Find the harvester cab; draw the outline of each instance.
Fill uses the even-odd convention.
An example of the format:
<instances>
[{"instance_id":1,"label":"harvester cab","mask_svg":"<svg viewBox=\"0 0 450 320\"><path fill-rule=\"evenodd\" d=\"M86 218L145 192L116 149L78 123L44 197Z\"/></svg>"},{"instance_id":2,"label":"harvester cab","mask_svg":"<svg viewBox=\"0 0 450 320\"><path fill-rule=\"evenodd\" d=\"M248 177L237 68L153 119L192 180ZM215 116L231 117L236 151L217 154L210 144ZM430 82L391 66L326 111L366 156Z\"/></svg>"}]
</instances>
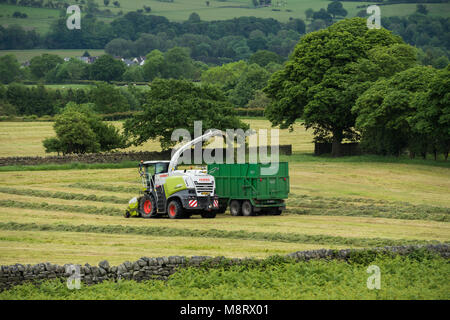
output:
<instances>
[{"instance_id":1,"label":"harvester cab","mask_svg":"<svg viewBox=\"0 0 450 320\"><path fill-rule=\"evenodd\" d=\"M215 180L213 176L208 174L206 170L177 170L178 161L184 151L188 150L193 145L214 136L222 135L222 131L216 130L207 133L189 142L178 149L173 155L171 161L142 161L139 165L139 173L142 179L143 185L143 195L137 198L131 199L128 207L125 213L125 217L136 216L140 216L146 218L152 218L166 215L171 219L188 218L193 214L199 214L204 218L214 218L219 207L218 197L215 193Z\"/></svg>"}]
</instances>

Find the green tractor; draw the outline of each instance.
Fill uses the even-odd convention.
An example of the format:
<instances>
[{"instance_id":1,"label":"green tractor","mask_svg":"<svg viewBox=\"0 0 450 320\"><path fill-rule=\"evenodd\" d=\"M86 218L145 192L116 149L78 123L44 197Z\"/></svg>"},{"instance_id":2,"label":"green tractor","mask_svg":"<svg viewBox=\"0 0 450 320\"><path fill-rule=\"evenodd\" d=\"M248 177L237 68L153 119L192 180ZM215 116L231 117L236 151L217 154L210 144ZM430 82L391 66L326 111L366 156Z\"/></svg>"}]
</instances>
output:
<instances>
[{"instance_id":1,"label":"green tractor","mask_svg":"<svg viewBox=\"0 0 450 320\"><path fill-rule=\"evenodd\" d=\"M182 153L193 145L221 132L216 130L208 133L191 141L177 150L170 161L142 161L139 165L139 173L142 179L143 185L143 194L142 196L131 199L125 213L125 217L133 217L154 218L162 216L167 216L172 219L188 218L194 214L199 214L204 218L215 218L216 214L219 209L219 204L218 197L215 193L215 181L214 177L208 174L206 170L176 170L176 165Z\"/></svg>"}]
</instances>

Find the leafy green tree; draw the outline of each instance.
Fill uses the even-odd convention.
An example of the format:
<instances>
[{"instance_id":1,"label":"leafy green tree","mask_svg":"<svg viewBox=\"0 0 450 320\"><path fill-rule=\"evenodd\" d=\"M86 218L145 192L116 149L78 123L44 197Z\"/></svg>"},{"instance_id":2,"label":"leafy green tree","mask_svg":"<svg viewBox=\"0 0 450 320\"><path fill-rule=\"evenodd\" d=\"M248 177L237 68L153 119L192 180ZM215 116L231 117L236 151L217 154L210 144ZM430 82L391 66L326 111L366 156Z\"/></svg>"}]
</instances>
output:
<instances>
[{"instance_id":1,"label":"leafy green tree","mask_svg":"<svg viewBox=\"0 0 450 320\"><path fill-rule=\"evenodd\" d=\"M269 63L273 62L278 64L282 64L283 62L283 58L277 54L273 52L266 50L259 50L251 56L249 60L249 64L253 64L255 63L262 67L266 67Z\"/></svg>"},{"instance_id":2,"label":"leafy green tree","mask_svg":"<svg viewBox=\"0 0 450 320\"><path fill-rule=\"evenodd\" d=\"M132 66L128 68L127 69L122 76L123 80L123 81L132 82L143 82L144 80L144 72L142 67L138 66Z\"/></svg>"},{"instance_id":3,"label":"leafy green tree","mask_svg":"<svg viewBox=\"0 0 450 320\"><path fill-rule=\"evenodd\" d=\"M307 8L309 9L305 10L305 15L307 19L311 19L314 13L314 10L311 8Z\"/></svg>"},{"instance_id":4,"label":"leafy green tree","mask_svg":"<svg viewBox=\"0 0 450 320\"><path fill-rule=\"evenodd\" d=\"M201 21L200 16L199 17L198 13L194 12L192 13L191 13L188 19L188 22L192 23L196 23Z\"/></svg>"},{"instance_id":5,"label":"leafy green tree","mask_svg":"<svg viewBox=\"0 0 450 320\"><path fill-rule=\"evenodd\" d=\"M46 82L54 83L58 83L66 81L70 81L86 79L88 78L88 65L81 60L72 58L68 61L58 65L49 72L47 73L45 78Z\"/></svg>"},{"instance_id":6,"label":"leafy green tree","mask_svg":"<svg viewBox=\"0 0 450 320\"><path fill-rule=\"evenodd\" d=\"M416 8L416 12L419 13L426 15L428 14L428 10L426 6L427 5L421 4L417 4Z\"/></svg>"},{"instance_id":7,"label":"leafy green tree","mask_svg":"<svg viewBox=\"0 0 450 320\"><path fill-rule=\"evenodd\" d=\"M243 74L248 66L246 62L241 60L241 61L225 64L221 66L212 67L202 73L201 79L203 83L213 84L218 86L225 90L233 88L237 83L239 79Z\"/></svg>"},{"instance_id":8,"label":"leafy green tree","mask_svg":"<svg viewBox=\"0 0 450 320\"><path fill-rule=\"evenodd\" d=\"M417 111L412 113L412 116L408 119L413 131L416 135L426 136L429 149L434 155L435 160L438 152L443 152L447 161L450 148L450 66L442 70L438 71L430 83L426 92L421 92L415 96L413 104Z\"/></svg>"},{"instance_id":9,"label":"leafy green tree","mask_svg":"<svg viewBox=\"0 0 450 320\"><path fill-rule=\"evenodd\" d=\"M0 59L0 82L4 84L7 84L12 82L19 78L21 72L20 71L20 66L15 56L11 54L6 54L8 55L1 56Z\"/></svg>"},{"instance_id":10,"label":"leafy green tree","mask_svg":"<svg viewBox=\"0 0 450 320\"><path fill-rule=\"evenodd\" d=\"M65 61L57 55L51 54L46 54L46 53L39 56L33 57L30 61L30 70L33 76L38 79L44 78L48 72L54 68L59 64L61 64Z\"/></svg>"},{"instance_id":11,"label":"leafy green tree","mask_svg":"<svg viewBox=\"0 0 450 320\"><path fill-rule=\"evenodd\" d=\"M93 110L93 106L89 104L79 105L72 102L67 104L62 113L56 116L54 128L57 137L47 138L42 142L47 152L56 152L64 154L77 153L90 153L102 151L109 151L115 149L127 147L127 142L125 137L121 135L118 129L112 125L102 122L100 117L95 114Z\"/></svg>"},{"instance_id":12,"label":"leafy green tree","mask_svg":"<svg viewBox=\"0 0 450 320\"><path fill-rule=\"evenodd\" d=\"M245 107L251 99L253 99L256 91L264 88L267 84L267 82L270 77L270 75L268 71L256 64L253 64L248 66L246 70L239 79L235 88L231 91L230 96L230 101L237 106L241 107Z\"/></svg>"},{"instance_id":13,"label":"leafy green tree","mask_svg":"<svg viewBox=\"0 0 450 320\"><path fill-rule=\"evenodd\" d=\"M364 149L370 152L385 155L389 154L398 155L409 146L414 151L426 154L427 146L429 142L426 135L414 130L411 125L411 118L415 116L417 112L416 103L416 95L421 92L426 92L430 82L435 76L436 72L433 68L425 67L415 67L395 74L392 78L388 79L382 78L375 83L358 98L353 109L354 114L357 114L356 127L362 134L361 144Z\"/></svg>"},{"instance_id":14,"label":"leafy green tree","mask_svg":"<svg viewBox=\"0 0 450 320\"><path fill-rule=\"evenodd\" d=\"M146 101L143 107L144 110L142 114L135 115L132 119L127 120L124 125L125 132L134 145L139 145L150 139L159 139L162 149L166 150L173 146L177 142L171 141L171 137L173 130L180 128L184 128L188 130L193 134L193 127L194 121L203 121L203 129L213 128L217 129L238 128L248 129L248 125L242 122L236 117L232 107L221 90L214 86L208 85L197 85L191 82L184 80L170 80L156 79L151 83L151 87L146 96Z\"/></svg>"},{"instance_id":15,"label":"leafy green tree","mask_svg":"<svg viewBox=\"0 0 450 320\"><path fill-rule=\"evenodd\" d=\"M357 98L367 87L354 80L359 79L363 82L375 82L379 76L375 73L369 73L370 77L364 76L365 70L358 65L367 60L372 49L379 47L390 47L395 45L402 44L402 40L385 29L367 29L366 19L354 18L338 22L326 29L311 33L304 36L297 45L289 61L285 64L283 69L273 74L268 85L264 90L272 101L265 114L273 125L278 125L282 128L291 127L298 118L303 118L306 128L313 128L316 141L333 141L332 155L340 156L340 143L345 138L353 140L359 138L354 128L356 116L351 110ZM401 55L398 60L405 61L410 61ZM382 58L380 68L389 69L382 65Z\"/></svg>"},{"instance_id":16,"label":"leafy green tree","mask_svg":"<svg viewBox=\"0 0 450 320\"><path fill-rule=\"evenodd\" d=\"M336 18L336 16L340 16L344 17L347 16L347 10L345 9L340 1L334 1L330 3L329 3L327 8L327 12L333 16L333 18Z\"/></svg>"},{"instance_id":17,"label":"leafy green tree","mask_svg":"<svg viewBox=\"0 0 450 320\"><path fill-rule=\"evenodd\" d=\"M111 55L102 55L91 65L90 70L91 77L93 80L108 81L106 82L115 81L120 81L122 76L125 71L126 67L122 61L114 59Z\"/></svg>"},{"instance_id":18,"label":"leafy green tree","mask_svg":"<svg viewBox=\"0 0 450 320\"><path fill-rule=\"evenodd\" d=\"M164 62L162 70L162 74L164 78L182 79L183 78L188 79L192 79L195 71L194 65L189 52L187 48L178 47L174 47L166 52L164 55Z\"/></svg>"},{"instance_id":19,"label":"leafy green tree","mask_svg":"<svg viewBox=\"0 0 450 320\"><path fill-rule=\"evenodd\" d=\"M63 155L73 153L79 154L97 152L100 150L100 146L97 140L94 132L90 126L88 117L82 113L75 111L69 111L57 116L55 122L54 129L58 138L48 138L43 141L43 144L46 149L46 152L62 152Z\"/></svg>"},{"instance_id":20,"label":"leafy green tree","mask_svg":"<svg viewBox=\"0 0 450 320\"><path fill-rule=\"evenodd\" d=\"M120 89L113 85L105 83L98 83L90 92L90 100L95 106L94 110L99 113L103 114L107 114L119 112L128 111L129 109L126 98L122 95Z\"/></svg>"},{"instance_id":21,"label":"leafy green tree","mask_svg":"<svg viewBox=\"0 0 450 320\"><path fill-rule=\"evenodd\" d=\"M160 51L156 49L152 51L146 56L146 60L143 67L144 78L149 81L151 81L157 77L162 77L163 70L164 64L164 54Z\"/></svg>"}]
</instances>

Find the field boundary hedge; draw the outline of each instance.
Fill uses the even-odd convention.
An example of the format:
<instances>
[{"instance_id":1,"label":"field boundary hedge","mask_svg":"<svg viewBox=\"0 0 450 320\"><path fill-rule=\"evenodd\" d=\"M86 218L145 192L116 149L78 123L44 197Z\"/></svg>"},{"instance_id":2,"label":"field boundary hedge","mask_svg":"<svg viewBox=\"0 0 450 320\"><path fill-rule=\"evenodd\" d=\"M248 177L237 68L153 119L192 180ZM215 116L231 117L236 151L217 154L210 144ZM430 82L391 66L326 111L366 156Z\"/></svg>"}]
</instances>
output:
<instances>
[{"instance_id":1,"label":"field boundary hedge","mask_svg":"<svg viewBox=\"0 0 450 320\"><path fill-rule=\"evenodd\" d=\"M265 259L235 258L196 256L191 257L179 256L159 257L155 258L143 257L134 262L127 261L117 266L111 266L107 260L100 261L98 266L82 265L72 265L66 264L62 266L47 262L33 265L18 264L6 266L0 266L0 291L27 282L37 283L51 279L59 279L66 282L73 275L71 265L79 270L79 279L85 284L90 285L102 282L106 280L114 281L127 280L141 281L154 279L165 280L181 268L191 267L198 268L208 268L225 267L235 265L246 265L251 266L264 264L271 265L282 262L295 262L308 261L313 259L342 260L352 263L361 263L366 264L372 262L378 255L425 256L430 254L439 255L446 259L450 258L450 246L445 244L417 246L401 246L367 249L321 250L299 251L283 256L273 256Z\"/></svg>"},{"instance_id":2,"label":"field boundary hedge","mask_svg":"<svg viewBox=\"0 0 450 320\"><path fill-rule=\"evenodd\" d=\"M62 156L53 156L41 157L37 156L29 157L4 157L0 158L0 166L21 166L30 165L53 164L82 163L86 163L90 164L97 163L120 163L126 161L139 161L143 160L147 161L152 160L166 160L171 158L171 149L166 151L156 151L134 152L123 152L101 153L79 154L74 154ZM280 155L292 155L292 145L279 145L279 151ZM226 155L226 149L224 149L222 154ZM192 155L190 159L195 159Z\"/></svg>"}]
</instances>

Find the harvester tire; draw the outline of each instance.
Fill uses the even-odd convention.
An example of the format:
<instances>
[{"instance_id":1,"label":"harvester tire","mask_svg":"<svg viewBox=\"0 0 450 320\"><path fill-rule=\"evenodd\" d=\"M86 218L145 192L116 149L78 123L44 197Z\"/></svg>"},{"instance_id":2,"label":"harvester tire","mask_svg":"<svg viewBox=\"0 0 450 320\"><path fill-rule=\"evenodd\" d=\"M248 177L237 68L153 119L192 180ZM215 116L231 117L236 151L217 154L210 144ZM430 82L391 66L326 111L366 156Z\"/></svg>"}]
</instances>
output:
<instances>
[{"instance_id":1,"label":"harvester tire","mask_svg":"<svg viewBox=\"0 0 450 320\"><path fill-rule=\"evenodd\" d=\"M232 216L241 216L242 214L241 205L240 201L236 200L232 200L230 204L230 212Z\"/></svg>"},{"instance_id":2,"label":"harvester tire","mask_svg":"<svg viewBox=\"0 0 450 320\"><path fill-rule=\"evenodd\" d=\"M140 198L139 205L139 211L142 217L145 218L153 218L157 217L157 213L156 202L153 196L151 195L147 195L147 194Z\"/></svg>"},{"instance_id":3,"label":"harvester tire","mask_svg":"<svg viewBox=\"0 0 450 320\"><path fill-rule=\"evenodd\" d=\"M174 219L181 219L186 217L186 216L183 211L183 207L182 206L178 200L173 200L171 201L170 201L167 207L167 211L169 218Z\"/></svg>"},{"instance_id":4,"label":"harvester tire","mask_svg":"<svg viewBox=\"0 0 450 320\"><path fill-rule=\"evenodd\" d=\"M242 212L243 216L253 216L254 214L253 206L251 202L247 200L243 202L242 207Z\"/></svg>"},{"instance_id":5,"label":"harvester tire","mask_svg":"<svg viewBox=\"0 0 450 320\"><path fill-rule=\"evenodd\" d=\"M201 213L202 218L215 218L216 216L216 212L212 211L209 212L207 211Z\"/></svg>"}]
</instances>

